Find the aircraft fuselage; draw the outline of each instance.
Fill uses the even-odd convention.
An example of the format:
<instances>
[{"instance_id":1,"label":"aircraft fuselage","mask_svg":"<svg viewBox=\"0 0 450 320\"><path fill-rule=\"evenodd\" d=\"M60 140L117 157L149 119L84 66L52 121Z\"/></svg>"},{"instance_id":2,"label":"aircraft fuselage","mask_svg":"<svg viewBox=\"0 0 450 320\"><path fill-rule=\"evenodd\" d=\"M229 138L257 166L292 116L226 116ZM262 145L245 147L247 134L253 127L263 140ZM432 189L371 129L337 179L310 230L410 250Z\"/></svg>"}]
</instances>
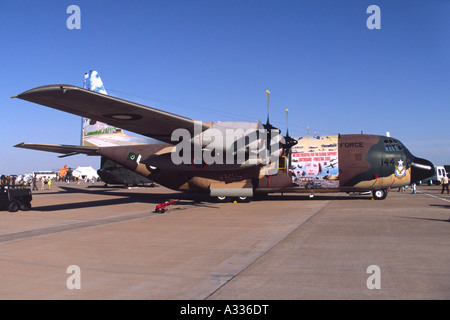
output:
<instances>
[{"instance_id":1,"label":"aircraft fuselage","mask_svg":"<svg viewBox=\"0 0 450 320\"><path fill-rule=\"evenodd\" d=\"M243 167L238 165L233 167L228 164L197 164L191 163L174 165L170 154L175 151L175 146L168 144L127 146L109 148L100 148L98 153L170 189L188 192L202 192L209 193L213 196L232 197L250 197L259 193L286 192L310 193L315 192L361 192L381 190L385 192L389 189L408 185L432 174L433 166L429 161L414 157L400 141L390 137L362 134L351 134L347 135L334 135L315 137L305 137L298 139L298 143L279 162L270 164L276 168L275 174L267 174L267 166L263 163L257 166ZM381 199L387 194L381 193Z\"/></svg>"}]
</instances>

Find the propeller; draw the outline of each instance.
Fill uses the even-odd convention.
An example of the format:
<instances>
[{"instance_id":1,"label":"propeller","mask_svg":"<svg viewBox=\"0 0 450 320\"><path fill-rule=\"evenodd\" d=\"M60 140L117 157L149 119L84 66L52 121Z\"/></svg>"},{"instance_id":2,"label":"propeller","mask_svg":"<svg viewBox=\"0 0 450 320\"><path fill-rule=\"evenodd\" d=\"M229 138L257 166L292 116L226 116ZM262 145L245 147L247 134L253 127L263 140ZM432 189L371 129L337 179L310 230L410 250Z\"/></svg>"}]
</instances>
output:
<instances>
[{"instance_id":1,"label":"propeller","mask_svg":"<svg viewBox=\"0 0 450 320\"><path fill-rule=\"evenodd\" d=\"M262 126L268 131L268 141L270 141L271 134L271 130L274 129L279 131L280 130L275 127L274 127L270 124L269 117L269 107L270 95L270 91L268 90L266 90L266 94L267 110L267 120L265 125Z\"/></svg>"},{"instance_id":2,"label":"propeller","mask_svg":"<svg viewBox=\"0 0 450 320\"><path fill-rule=\"evenodd\" d=\"M288 114L289 110L286 107L286 124L287 126L286 135L284 138L285 142L284 142L283 146L285 150L285 154L287 154L290 149L298 143L299 142L295 139L289 136L288 125Z\"/></svg>"},{"instance_id":3,"label":"propeller","mask_svg":"<svg viewBox=\"0 0 450 320\"><path fill-rule=\"evenodd\" d=\"M272 130L276 130L277 134L281 133L281 130L271 125L269 115L270 91L266 89L267 116L267 120L265 125L260 123L258 125L259 129L261 126L266 130L267 134L267 152L268 150L267 156L269 156L272 152L271 148ZM288 113L289 111L286 107L286 123L287 127L286 136L281 138L280 145L283 149L285 154L287 155L290 149L298 143L297 140L289 136L288 125Z\"/></svg>"},{"instance_id":4,"label":"propeller","mask_svg":"<svg viewBox=\"0 0 450 320\"><path fill-rule=\"evenodd\" d=\"M269 158L272 154L272 151L276 152L279 150L272 150L271 142L272 138L273 130L277 130L275 131L277 135L282 131L271 125L269 116L270 92L269 90L266 90L267 115L266 124L262 124L259 120L257 125L258 129L265 129L267 134L266 141L267 145L266 152L266 159L269 164ZM282 154L288 155L290 149L298 143L297 140L289 136L288 125L288 113L289 111L286 107L286 126L287 124L286 136L281 136L280 146L282 149Z\"/></svg>"},{"instance_id":5,"label":"propeller","mask_svg":"<svg viewBox=\"0 0 450 320\"><path fill-rule=\"evenodd\" d=\"M288 121L288 115L289 111L286 107L286 134L284 137L282 145L283 149L283 153L287 158L286 165L286 169L290 169L292 161L292 156L289 150L299 142L295 139L289 136Z\"/></svg>"},{"instance_id":6,"label":"propeller","mask_svg":"<svg viewBox=\"0 0 450 320\"><path fill-rule=\"evenodd\" d=\"M270 90L266 90L266 94L267 112L267 120L265 125L263 125L263 126L266 131L266 142L267 146L266 151L266 158L267 164L269 163L269 159L271 154L272 154L271 146L272 134L272 130L280 130L270 124L269 115Z\"/></svg>"}]
</instances>

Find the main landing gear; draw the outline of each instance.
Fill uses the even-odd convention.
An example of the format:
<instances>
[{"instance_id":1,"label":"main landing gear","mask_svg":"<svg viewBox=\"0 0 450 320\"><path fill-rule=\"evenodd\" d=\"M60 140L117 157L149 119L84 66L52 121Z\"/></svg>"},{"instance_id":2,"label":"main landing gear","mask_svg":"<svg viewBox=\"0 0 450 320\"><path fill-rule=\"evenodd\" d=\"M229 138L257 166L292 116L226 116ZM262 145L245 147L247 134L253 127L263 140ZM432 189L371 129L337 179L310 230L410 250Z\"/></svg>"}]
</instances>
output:
<instances>
[{"instance_id":1,"label":"main landing gear","mask_svg":"<svg viewBox=\"0 0 450 320\"><path fill-rule=\"evenodd\" d=\"M219 196L215 196L217 197L214 197L216 201L221 203L228 202L234 202L234 201L242 203L249 202L252 200L252 197L247 197L243 196L235 197Z\"/></svg>"}]
</instances>

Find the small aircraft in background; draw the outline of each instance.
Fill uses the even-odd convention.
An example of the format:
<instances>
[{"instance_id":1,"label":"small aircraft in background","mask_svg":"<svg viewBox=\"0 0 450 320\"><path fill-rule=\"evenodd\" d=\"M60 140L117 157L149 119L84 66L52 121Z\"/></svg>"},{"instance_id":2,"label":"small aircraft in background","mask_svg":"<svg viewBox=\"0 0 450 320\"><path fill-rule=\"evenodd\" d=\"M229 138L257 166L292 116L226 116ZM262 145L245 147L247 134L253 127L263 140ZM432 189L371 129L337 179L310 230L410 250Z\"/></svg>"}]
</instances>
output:
<instances>
[{"instance_id":1,"label":"small aircraft in background","mask_svg":"<svg viewBox=\"0 0 450 320\"><path fill-rule=\"evenodd\" d=\"M89 125L103 123L133 132L160 142L113 145L86 144L79 146L45 144L19 143L15 147L60 153L64 156L74 154L100 155L137 174L168 188L185 192L206 193L220 202L235 199L242 202L251 200L255 196L271 193L372 192L374 199L384 199L389 189L408 185L434 175L434 166L430 161L415 157L399 140L386 136L363 134L349 134L294 138L288 132L283 136L280 130L272 126L269 120L269 104L270 92L266 91L267 111L267 120L265 124L261 122L202 122L111 96L71 85L58 84L43 86L28 90L13 97L39 104L90 119ZM286 108L286 122L289 116Z\"/></svg>"}]
</instances>

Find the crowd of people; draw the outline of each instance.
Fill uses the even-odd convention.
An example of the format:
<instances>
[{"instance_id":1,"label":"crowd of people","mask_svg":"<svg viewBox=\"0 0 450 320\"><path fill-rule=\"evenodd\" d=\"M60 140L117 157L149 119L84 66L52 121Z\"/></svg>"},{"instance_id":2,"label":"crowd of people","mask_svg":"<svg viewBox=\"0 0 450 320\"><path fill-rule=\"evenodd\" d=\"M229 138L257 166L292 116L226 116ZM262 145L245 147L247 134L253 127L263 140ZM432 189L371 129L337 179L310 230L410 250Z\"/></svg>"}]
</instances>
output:
<instances>
[{"instance_id":1,"label":"crowd of people","mask_svg":"<svg viewBox=\"0 0 450 320\"><path fill-rule=\"evenodd\" d=\"M92 179L79 177L72 177L65 179L65 177L61 178L62 177L40 176L35 175L30 179L25 179L21 176L17 177L16 175L1 175L0 182L1 186L13 186L30 187L34 190L51 190L52 182L57 182L64 181L69 185L70 181L75 182L79 184L83 181L86 183L91 182L93 183L97 181L96 179Z\"/></svg>"},{"instance_id":2,"label":"crowd of people","mask_svg":"<svg viewBox=\"0 0 450 320\"><path fill-rule=\"evenodd\" d=\"M51 177L48 177L44 176L40 178L37 178L36 174L32 179L32 190L39 190L37 186L38 180L40 183L40 190L44 190L46 185L48 186L48 190L50 190L52 181Z\"/></svg>"},{"instance_id":3,"label":"crowd of people","mask_svg":"<svg viewBox=\"0 0 450 320\"><path fill-rule=\"evenodd\" d=\"M16 184L16 176L12 175L1 175L1 185L12 185Z\"/></svg>"}]
</instances>

